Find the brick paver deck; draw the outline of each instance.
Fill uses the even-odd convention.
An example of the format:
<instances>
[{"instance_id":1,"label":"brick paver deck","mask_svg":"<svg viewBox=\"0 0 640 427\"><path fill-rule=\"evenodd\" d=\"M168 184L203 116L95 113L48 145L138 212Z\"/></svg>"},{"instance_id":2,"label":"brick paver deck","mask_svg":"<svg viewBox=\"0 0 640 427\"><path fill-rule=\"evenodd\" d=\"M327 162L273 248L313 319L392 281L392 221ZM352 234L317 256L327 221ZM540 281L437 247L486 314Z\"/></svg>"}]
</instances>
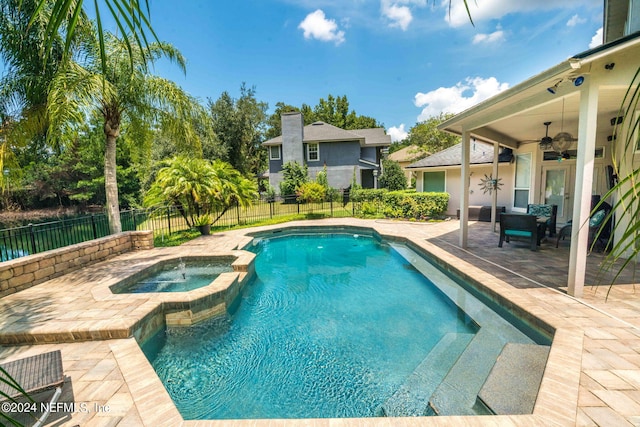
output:
<instances>
[{"instance_id":1,"label":"brick paver deck","mask_svg":"<svg viewBox=\"0 0 640 427\"><path fill-rule=\"evenodd\" d=\"M332 219L295 223L299 225L350 225L371 227L381 233L410 239L424 250L432 253L483 284L502 299L521 307L557 330L533 415L490 417L455 417L316 420L183 421L180 415L134 339L119 334L159 302L153 295L124 299L111 297L104 288L124 274L154 260L178 253L183 255L231 251L251 241L246 234L257 229L236 230L199 238L179 248L163 248L127 254L0 299L0 336L14 336L15 344L0 345L0 362L57 349L62 350L64 370L67 378L60 402L84 403L83 410L57 412L49 418L48 425L133 426L210 426L233 425L245 426L300 425L323 426L485 426L575 425L580 426L640 426L640 300L635 293L633 276L627 272L613 288L596 282L601 254L590 254L588 264L588 284L583 299L566 296L568 241L556 250L555 241L543 243L539 251L531 252L525 244L511 243L497 249L498 236L487 223L472 223L469 234L469 247L465 250L458 248L458 224L455 220L439 223L416 223L381 220ZM104 335L103 331L114 331L112 337Z\"/></svg>"}]
</instances>

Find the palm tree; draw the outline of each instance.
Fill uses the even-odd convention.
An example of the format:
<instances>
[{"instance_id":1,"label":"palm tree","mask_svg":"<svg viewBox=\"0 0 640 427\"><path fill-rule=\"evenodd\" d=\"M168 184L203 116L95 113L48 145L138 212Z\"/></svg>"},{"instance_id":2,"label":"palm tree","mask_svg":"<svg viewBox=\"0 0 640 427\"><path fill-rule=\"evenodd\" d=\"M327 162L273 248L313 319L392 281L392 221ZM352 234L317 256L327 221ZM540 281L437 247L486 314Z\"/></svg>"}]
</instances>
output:
<instances>
[{"instance_id":1,"label":"palm tree","mask_svg":"<svg viewBox=\"0 0 640 427\"><path fill-rule=\"evenodd\" d=\"M16 175L19 169L14 150L21 149L31 152L41 151L46 143L46 134L48 126L46 112L48 87L60 67L64 42L64 36L58 33L52 40L51 53L45 58L43 51L44 32L51 17L51 7L42 8L35 16L37 0L0 0L0 60L5 64L5 72L0 78L0 170L10 172L6 175L0 173L0 186L6 188L5 178ZM89 22L84 15L79 15L76 32L69 47L71 53L75 54L82 51L84 36L90 27ZM29 28L29 19L33 22Z\"/></svg>"},{"instance_id":2,"label":"palm tree","mask_svg":"<svg viewBox=\"0 0 640 427\"><path fill-rule=\"evenodd\" d=\"M156 179L150 188L145 198L145 205L149 206L169 204L177 206L189 227L194 226L198 217L218 212L217 217L210 222L214 223L226 213L229 208L237 205L243 207L250 206L257 197L257 186L255 182L244 177L228 163L218 160L211 162L203 158L175 157L166 162L164 167L158 171Z\"/></svg>"},{"instance_id":3,"label":"palm tree","mask_svg":"<svg viewBox=\"0 0 640 427\"><path fill-rule=\"evenodd\" d=\"M252 205L258 196L257 185L255 181L245 178L240 172L233 168L230 164L220 160L213 160L212 167L217 179L217 187L213 197L210 202L212 210L217 210L218 216L211 221L214 223L218 220L233 206L247 207Z\"/></svg>"},{"instance_id":4,"label":"palm tree","mask_svg":"<svg viewBox=\"0 0 640 427\"><path fill-rule=\"evenodd\" d=\"M144 49L127 45L127 41L108 33L105 37L105 47L108 59L106 64L99 62L100 50L96 41L85 65L70 60L52 82L48 99L49 137L55 139L71 131L91 113L97 111L102 118L105 137L105 159L104 163L106 207L111 233L121 232L116 171L116 144L124 121L134 133L137 129L162 128L169 134L199 146L198 138L191 126L193 111L200 108L196 101L173 82L148 73L148 66L158 59L164 57L177 64L181 69L185 70L185 60L177 49L166 43L153 43Z\"/></svg>"},{"instance_id":5,"label":"palm tree","mask_svg":"<svg viewBox=\"0 0 640 427\"><path fill-rule=\"evenodd\" d=\"M610 236L616 236L616 241L611 245L610 250L603 264L603 270L617 269L610 285L609 291L620 275L627 266L634 263L640 253L640 197L640 168L633 160L633 153L640 148L640 117L637 113L640 103L640 66L636 72L622 101L618 116L624 117L622 123L616 125L614 135L621 138L613 138L613 142L623 140L621 150L612 149L614 173L618 180L616 184L601 198L601 202L594 207L593 213L599 210L607 198L614 196L615 201L612 209L605 221L607 221L615 214L614 232ZM615 152L623 153L621 158L616 157ZM594 244L598 239L599 235L595 235Z\"/></svg>"},{"instance_id":6,"label":"palm tree","mask_svg":"<svg viewBox=\"0 0 640 427\"><path fill-rule=\"evenodd\" d=\"M204 159L178 156L166 161L164 167L159 170L156 177L145 197L145 205L150 206L170 204L176 206L184 218L188 226L192 227L197 217L206 213L208 200L213 197L217 183L217 178L208 161Z\"/></svg>"}]
</instances>

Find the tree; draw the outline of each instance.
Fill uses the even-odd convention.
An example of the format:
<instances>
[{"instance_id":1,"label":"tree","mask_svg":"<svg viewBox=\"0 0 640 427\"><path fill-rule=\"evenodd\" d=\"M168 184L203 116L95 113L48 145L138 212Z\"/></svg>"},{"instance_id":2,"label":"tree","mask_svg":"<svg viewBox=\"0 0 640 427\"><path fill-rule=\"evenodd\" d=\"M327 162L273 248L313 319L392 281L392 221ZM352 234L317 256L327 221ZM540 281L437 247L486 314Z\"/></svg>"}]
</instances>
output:
<instances>
[{"instance_id":1,"label":"tree","mask_svg":"<svg viewBox=\"0 0 640 427\"><path fill-rule=\"evenodd\" d=\"M380 177L378 183L381 188L386 188L391 191L402 190L406 189L407 183L407 179L398 162L386 159L387 160L383 160L383 173Z\"/></svg>"},{"instance_id":2,"label":"tree","mask_svg":"<svg viewBox=\"0 0 640 427\"><path fill-rule=\"evenodd\" d=\"M255 88L249 88L243 83L240 89L240 95L239 99L233 99L226 90L215 102L209 100L209 109L212 121L213 130L217 136L221 146L221 152L227 153L223 159L229 162L232 166L243 174L256 176L265 170L267 162L267 152L261 145L264 138L267 104L259 101L255 98Z\"/></svg>"},{"instance_id":3,"label":"tree","mask_svg":"<svg viewBox=\"0 0 640 427\"><path fill-rule=\"evenodd\" d=\"M383 125L373 118L366 116L360 116L353 110L349 111L349 103L346 95L335 97L329 94L326 100L321 98L315 107L311 107L304 103L301 108L289 105L282 102L277 102L275 111L266 121L268 127L265 133L265 138L270 139L281 135L281 114L288 112L299 111L303 114L304 125L308 125L318 121L322 121L337 127L347 130L383 127Z\"/></svg>"},{"instance_id":4,"label":"tree","mask_svg":"<svg viewBox=\"0 0 640 427\"><path fill-rule=\"evenodd\" d=\"M283 196L290 196L296 193L300 186L309 181L308 176L308 169L307 165L301 165L295 161L289 161L284 164L282 170L283 180L280 184L280 194Z\"/></svg>"},{"instance_id":5,"label":"tree","mask_svg":"<svg viewBox=\"0 0 640 427\"><path fill-rule=\"evenodd\" d=\"M121 232L117 178L116 144L124 120L128 125L128 129L133 132L140 132L153 126L162 128L176 139L182 139L192 144L200 144L191 125L192 110L199 108L195 101L174 83L166 79L151 75L147 72L149 63L164 57L175 63L184 71L185 61L179 51L167 43L152 43L144 53L136 46L127 46L126 40L107 33L105 46L108 57L106 64L98 64L99 47L95 39L87 61L84 65L69 60L52 81L48 98L49 129L48 138L62 138L85 119L85 111L97 111L102 118L105 141L104 162L104 173L107 214L111 233Z\"/></svg>"},{"instance_id":6,"label":"tree","mask_svg":"<svg viewBox=\"0 0 640 427\"><path fill-rule=\"evenodd\" d=\"M286 104L282 102L278 102L275 109L274 113L268 117L266 123L267 129L264 136L266 140L271 139L277 137L282 134L281 119L281 115L284 113L301 111L296 107Z\"/></svg>"},{"instance_id":7,"label":"tree","mask_svg":"<svg viewBox=\"0 0 640 427\"><path fill-rule=\"evenodd\" d=\"M44 27L43 50L46 58L60 54L67 60L70 56L73 37L81 26L78 18L85 15L84 7L84 0L69 1L65 0L37 0L37 6L28 25L33 26L40 18L40 11L50 8ZM150 64L146 57L149 51L151 36L156 42L160 42L151 26L150 17L149 1L131 0L103 0L114 22L122 36L129 55L131 68L135 67L138 61L135 57L142 54L143 58L142 66L145 67ZM97 29L98 51L102 72L106 74L109 53L107 47L106 34L103 30L99 2L94 2ZM60 28L65 28L67 32L63 49L56 49ZM20 7L25 0L17 0Z\"/></svg>"},{"instance_id":8,"label":"tree","mask_svg":"<svg viewBox=\"0 0 640 427\"><path fill-rule=\"evenodd\" d=\"M21 175L20 166L43 163L54 152L60 153L58 145L51 148L46 146L48 123L46 114L48 89L62 62L62 52L64 44L64 34L57 34L51 41L51 55L45 56L43 46L47 24L51 13L51 6L47 5L36 12L38 0L0 0L0 59L5 65L4 73L0 78L0 170L9 172L6 178L16 183ZM83 49L84 36L90 27L88 20L82 13L78 18L76 35L70 39L69 52L76 53ZM0 183L6 188L5 174L0 174Z\"/></svg>"},{"instance_id":9,"label":"tree","mask_svg":"<svg viewBox=\"0 0 640 427\"><path fill-rule=\"evenodd\" d=\"M430 118L425 121L418 123L411 128L406 139L406 145L415 145L420 147L424 150L431 153L435 153L459 143L459 137L439 130L438 131L437 126L453 115L441 114L439 116Z\"/></svg>"},{"instance_id":10,"label":"tree","mask_svg":"<svg viewBox=\"0 0 640 427\"><path fill-rule=\"evenodd\" d=\"M189 226L194 226L199 216L218 212L218 216L211 222L215 223L232 205L249 206L257 197L257 187L254 182L244 177L229 164L220 160L211 161L199 158L181 157L176 157L164 162L164 166L158 173L145 198L145 205L150 206L169 204L177 206Z\"/></svg>"}]
</instances>

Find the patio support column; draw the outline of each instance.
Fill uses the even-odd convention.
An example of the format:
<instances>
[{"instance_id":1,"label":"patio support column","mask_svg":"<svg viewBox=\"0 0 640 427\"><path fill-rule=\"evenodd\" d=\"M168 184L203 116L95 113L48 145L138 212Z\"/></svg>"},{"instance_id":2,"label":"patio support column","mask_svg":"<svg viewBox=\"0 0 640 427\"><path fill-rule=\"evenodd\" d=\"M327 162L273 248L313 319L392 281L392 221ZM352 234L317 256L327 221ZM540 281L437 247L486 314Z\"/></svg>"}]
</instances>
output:
<instances>
[{"instance_id":1,"label":"patio support column","mask_svg":"<svg viewBox=\"0 0 640 427\"><path fill-rule=\"evenodd\" d=\"M462 146L461 167L461 184L460 207L460 238L459 243L461 248L466 249L468 245L468 217L469 195L469 182L470 160L470 131L463 129L461 141Z\"/></svg>"},{"instance_id":2,"label":"patio support column","mask_svg":"<svg viewBox=\"0 0 640 427\"><path fill-rule=\"evenodd\" d=\"M494 232L496 231L497 213L497 208L498 190L496 185L495 189L492 193L492 203L491 218L492 228ZM492 174L492 178L496 180L497 184L498 176L498 172L499 150L500 148L498 143L494 143L493 169Z\"/></svg>"},{"instance_id":3,"label":"patio support column","mask_svg":"<svg viewBox=\"0 0 640 427\"><path fill-rule=\"evenodd\" d=\"M588 249L588 236L589 232L588 225L591 207L591 199L593 183L594 156L596 141L598 98L599 87L592 77L586 80L581 91L580 98L579 124L578 131L578 145L576 165L575 193L572 223L573 223L571 240L568 277L568 294L577 297L582 297L585 280L586 260Z\"/></svg>"}]
</instances>

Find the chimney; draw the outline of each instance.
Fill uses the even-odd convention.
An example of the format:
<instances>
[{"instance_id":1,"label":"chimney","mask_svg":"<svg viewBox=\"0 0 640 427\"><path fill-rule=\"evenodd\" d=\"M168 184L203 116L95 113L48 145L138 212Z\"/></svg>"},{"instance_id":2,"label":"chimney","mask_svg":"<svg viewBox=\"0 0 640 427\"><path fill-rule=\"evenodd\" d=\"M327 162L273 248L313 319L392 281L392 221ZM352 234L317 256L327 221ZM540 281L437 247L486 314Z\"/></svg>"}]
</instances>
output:
<instances>
[{"instance_id":1,"label":"chimney","mask_svg":"<svg viewBox=\"0 0 640 427\"><path fill-rule=\"evenodd\" d=\"M304 161L303 148L303 117L301 112L290 112L281 114L282 138L282 155L283 163L290 161L295 161L299 164L302 165Z\"/></svg>"}]
</instances>

